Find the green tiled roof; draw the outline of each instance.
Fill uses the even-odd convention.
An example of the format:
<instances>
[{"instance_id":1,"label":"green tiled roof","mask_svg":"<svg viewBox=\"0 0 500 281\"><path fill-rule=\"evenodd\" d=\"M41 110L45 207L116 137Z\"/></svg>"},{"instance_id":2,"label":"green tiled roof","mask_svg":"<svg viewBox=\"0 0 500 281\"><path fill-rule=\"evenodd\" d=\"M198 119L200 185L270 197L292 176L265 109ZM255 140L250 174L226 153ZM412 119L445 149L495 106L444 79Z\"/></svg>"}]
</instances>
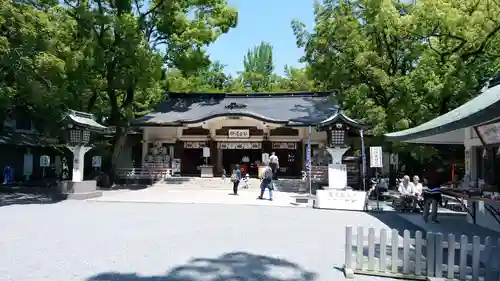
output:
<instances>
[{"instance_id":1,"label":"green tiled roof","mask_svg":"<svg viewBox=\"0 0 500 281\"><path fill-rule=\"evenodd\" d=\"M485 89L481 94L459 107L447 113L420 125L409 129L385 134L387 140L394 141L406 141L445 133L468 127L470 127L478 125L500 117L500 85Z\"/></svg>"}]
</instances>

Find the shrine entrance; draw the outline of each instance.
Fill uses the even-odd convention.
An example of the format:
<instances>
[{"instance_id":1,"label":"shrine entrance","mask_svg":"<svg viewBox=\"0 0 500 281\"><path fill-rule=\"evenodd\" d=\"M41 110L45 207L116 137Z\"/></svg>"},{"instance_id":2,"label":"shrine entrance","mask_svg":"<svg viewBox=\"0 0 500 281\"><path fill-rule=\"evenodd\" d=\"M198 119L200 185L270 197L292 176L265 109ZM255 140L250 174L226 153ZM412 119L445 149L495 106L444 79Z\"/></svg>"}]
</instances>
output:
<instances>
[{"instance_id":1,"label":"shrine entrance","mask_svg":"<svg viewBox=\"0 0 500 281\"><path fill-rule=\"evenodd\" d=\"M258 174L258 165L261 164L262 152L262 142L219 142L218 147L222 154L222 165L225 170L227 175L231 174L236 164L240 165L240 168L243 174L248 174L252 177L256 177Z\"/></svg>"},{"instance_id":2,"label":"shrine entrance","mask_svg":"<svg viewBox=\"0 0 500 281\"><path fill-rule=\"evenodd\" d=\"M301 142L272 142L272 150L278 158L280 167L277 176L287 178L297 178L301 176L301 170L303 169L301 159Z\"/></svg>"}]
</instances>

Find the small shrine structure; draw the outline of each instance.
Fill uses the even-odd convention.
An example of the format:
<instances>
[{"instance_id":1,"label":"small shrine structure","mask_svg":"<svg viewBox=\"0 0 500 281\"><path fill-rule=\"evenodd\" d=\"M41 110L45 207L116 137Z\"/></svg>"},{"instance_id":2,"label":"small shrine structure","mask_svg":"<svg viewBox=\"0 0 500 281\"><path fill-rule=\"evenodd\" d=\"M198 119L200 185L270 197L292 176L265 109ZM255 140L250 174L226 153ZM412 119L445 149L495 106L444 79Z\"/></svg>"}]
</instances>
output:
<instances>
[{"instance_id":1,"label":"small shrine structure","mask_svg":"<svg viewBox=\"0 0 500 281\"><path fill-rule=\"evenodd\" d=\"M64 180L61 182L61 186L63 194L66 194L68 199L87 199L101 196L103 193L97 190L97 184L95 180L83 180L84 170L84 155L94 147L90 143L92 134L107 132L107 127L102 125L97 122L92 114L77 111L73 110L69 110L63 118L61 122L65 135L66 147L73 153L71 180Z\"/></svg>"}]
</instances>

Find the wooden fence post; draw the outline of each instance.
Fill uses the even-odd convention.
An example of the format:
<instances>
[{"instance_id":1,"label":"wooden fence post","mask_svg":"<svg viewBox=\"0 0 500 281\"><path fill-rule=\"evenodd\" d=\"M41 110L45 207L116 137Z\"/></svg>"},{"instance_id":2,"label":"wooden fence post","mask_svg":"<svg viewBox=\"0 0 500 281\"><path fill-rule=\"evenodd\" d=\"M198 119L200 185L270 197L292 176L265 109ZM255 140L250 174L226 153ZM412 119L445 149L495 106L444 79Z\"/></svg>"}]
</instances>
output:
<instances>
[{"instance_id":1,"label":"wooden fence post","mask_svg":"<svg viewBox=\"0 0 500 281\"><path fill-rule=\"evenodd\" d=\"M440 278L444 277L442 276L443 258L443 234L441 233L437 233L436 232L435 237L434 246L435 244L434 251L434 256L435 262L434 271L434 277Z\"/></svg>"},{"instance_id":2,"label":"wooden fence post","mask_svg":"<svg viewBox=\"0 0 500 281\"><path fill-rule=\"evenodd\" d=\"M367 266L368 271L374 271L375 269L375 229L373 228L369 228L368 235L368 268Z\"/></svg>"},{"instance_id":3,"label":"wooden fence post","mask_svg":"<svg viewBox=\"0 0 500 281\"><path fill-rule=\"evenodd\" d=\"M480 258L481 250L480 237L476 236L473 236L472 255L472 280L475 281L479 280L480 271Z\"/></svg>"},{"instance_id":4,"label":"wooden fence post","mask_svg":"<svg viewBox=\"0 0 500 281\"><path fill-rule=\"evenodd\" d=\"M407 275L409 274L410 258L410 234L409 230L404 230L403 239L403 274Z\"/></svg>"},{"instance_id":5,"label":"wooden fence post","mask_svg":"<svg viewBox=\"0 0 500 281\"><path fill-rule=\"evenodd\" d=\"M435 263L434 259L435 251L434 253L435 247L435 234L430 232L427 233L426 242L426 250L427 270L427 277L434 277L434 267Z\"/></svg>"},{"instance_id":6,"label":"wooden fence post","mask_svg":"<svg viewBox=\"0 0 500 281\"><path fill-rule=\"evenodd\" d=\"M346 278L350 278L350 279L354 278L354 274L352 266L353 265L352 260L352 240L353 242L352 226L348 226L346 227L345 246L345 258L344 273Z\"/></svg>"},{"instance_id":7,"label":"wooden fence post","mask_svg":"<svg viewBox=\"0 0 500 281\"><path fill-rule=\"evenodd\" d=\"M455 235L450 233L448 236L448 249L447 247L448 254L447 273L447 278L452 281L455 277L454 276L455 256Z\"/></svg>"},{"instance_id":8,"label":"wooden fence post","mask_svg":"<svg viewBox=\"0 0 500 281\"><path fill-rule=\"evenodd\" d=\"M380 232L380 248L379 267L379 271L383 272L384 274L387 270L386 262L387 260L387 232L385 229L381 229Z\"/></svg>"},{"instance_id":9,"label":"wooden fence post","mask_svg":"<svg viewBox=\"0 0 500 281\"><path fill-rule=\"evenodd\" d=\"M399 235L397 230L393 228L391 236L391 272L397 275L398 271L399 249Z\"/></svg>"},{"instance_id":10,"label":"wooden fence post","mask_svg":"<svg viewBox=\"0 0 500 281\"><path fill-rule=\"evenodd\" d=\"M421 231L417 231L415 235L415 274L416 276L420 276L422 273L422 252L423 242L422 233Z\"/></svg>"},{"instance_id":11,"label":"wooden fence post","mask_svg":"<svg viewBox=\"0 0 500 281\"><path fill-rule=\"evenodd\" d=\"M363 268L364 257L363 256L364 238L363 227L358 227L357 230L357 243L356 248L357 252L356 257L356 269L358 270L362 270Z\"/></svg>"}]
</instances>

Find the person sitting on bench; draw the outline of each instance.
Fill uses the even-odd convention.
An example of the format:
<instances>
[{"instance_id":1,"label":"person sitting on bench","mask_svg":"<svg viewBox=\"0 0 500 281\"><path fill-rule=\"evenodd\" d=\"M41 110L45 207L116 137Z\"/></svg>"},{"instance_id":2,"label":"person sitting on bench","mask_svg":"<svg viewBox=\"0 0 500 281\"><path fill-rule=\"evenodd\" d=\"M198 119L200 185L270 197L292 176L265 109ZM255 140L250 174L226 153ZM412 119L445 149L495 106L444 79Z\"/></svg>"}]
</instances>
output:
<instances>
[{"instance_id":1,"label":"person sitting on bench","mask_svg":"<svg viewBox=\"0 0 500 281\"><path fill-rule=\"evenodd\" d=\"M398 188L398 192L400 193L401 199L402 208L400 209L405 210L412 209L413 205L413 184L414 183L410 182L410 178L407 174L403 177L403 181L400 184Z\"/></svg>"},{"instance_id":2,"label":"person sitting on bench","mask_svg":"<svg viewBox=\"0 0 500 281\"><path fill-rule=\"evenodd\" d=\"M419 206L419 207L423 208L423 186L418 176L416 174L413 178L413 192L414 198Z\"/></svg>"}]
</instances>

